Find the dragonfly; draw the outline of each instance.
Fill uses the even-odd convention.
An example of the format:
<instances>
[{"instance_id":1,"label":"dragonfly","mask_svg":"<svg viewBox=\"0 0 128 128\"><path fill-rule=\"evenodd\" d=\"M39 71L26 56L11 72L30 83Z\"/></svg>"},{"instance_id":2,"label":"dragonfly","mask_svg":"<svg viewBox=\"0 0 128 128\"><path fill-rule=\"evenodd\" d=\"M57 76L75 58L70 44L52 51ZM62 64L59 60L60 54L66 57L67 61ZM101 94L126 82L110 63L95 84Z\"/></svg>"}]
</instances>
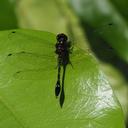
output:
<instances>
[{"instance_id":1,"label":"dragonfly","mask_svg":"<svg viewBox=\"0 0 128 128\"><path fill-rule=\"evenodd\" d=\"M57 77L57 81L55 87L55 95L57 98L60 94L60 101L60 102L64 100L61 100L63 97L64 99L64 82L66 67L68 64L71 64L70 58L71 50L72 46L71 48L71 43L72 42L68 41L68 37L63 33L61 33L56 36L57 42L55 45L56 51L55 49L55 53L58 55L57 62L58 72ZM62 81L60 80L61 76L61 68L63 68L63 72ZM60 104L62 105L61 102Z\"/></svg>"}]
</instances>

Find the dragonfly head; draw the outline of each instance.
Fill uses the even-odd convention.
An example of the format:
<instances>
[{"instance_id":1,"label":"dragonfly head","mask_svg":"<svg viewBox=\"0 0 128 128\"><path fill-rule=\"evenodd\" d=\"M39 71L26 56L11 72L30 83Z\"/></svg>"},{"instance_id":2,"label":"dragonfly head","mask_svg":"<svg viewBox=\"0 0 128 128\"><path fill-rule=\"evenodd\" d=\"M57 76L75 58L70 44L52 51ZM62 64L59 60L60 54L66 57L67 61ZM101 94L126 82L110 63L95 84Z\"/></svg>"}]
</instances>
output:
<instances>
[{"instance_id":1,"label":"dragonfly head","mask_svg":"<svg viewBox=\"0 0 128 128\"><path fill-rule=\"evenodd\" d=\"M56 36L58 37L56 37L58 42L64 42L68 40L68 38L65 34L61 33Z\"/></svg>"}]
</instances>

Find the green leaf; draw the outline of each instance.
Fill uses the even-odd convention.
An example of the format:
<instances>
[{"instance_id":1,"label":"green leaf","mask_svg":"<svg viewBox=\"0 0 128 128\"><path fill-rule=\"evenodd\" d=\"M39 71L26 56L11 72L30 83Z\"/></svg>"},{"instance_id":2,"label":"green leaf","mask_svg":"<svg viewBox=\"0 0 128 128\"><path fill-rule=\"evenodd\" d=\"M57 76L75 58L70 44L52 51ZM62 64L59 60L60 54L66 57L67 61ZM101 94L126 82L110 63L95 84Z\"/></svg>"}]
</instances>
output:
<instances>
[{"instance_id":1,"label":"green leaf","mask_svg":"<svg viewBox=\"0 0 128 128\"><path fill-rule=\"evenodd\" d=\"M65 98L64 103L61 109L59 102L59 97L57 100L54 93L55 85L57 78L57 69L55 69L57 62L55 52L55 45L56 39L54 34L46 32L27 30L12 30L10 31L6 31L0 32L0 72L0 112L1 110L0 119L0 127L5 128L11 127L14 128L64 128L66 127L75 128L81 127L82 128L88 127L93 128L124 128L124 121L123 117L122 110L109 84L104 75L100 69L96 61L89 53L82 50L75 46L73 52L70 57L73 67L70 65L67 66L65 80Z\"/></svg>"},{"instance_id":2,"label":"green leaf","mask_svg":"<svg viewBox=\"0 0 128 128\"><path fill-rule=\"evenodd\" d=\"M128 28L127 23L125 20L116 9L112 3L108 0L100 1L102 0L70 0L71 3L73 7L79 16L80 16L84 23L85 24L87 23L96 30L95 32L97 33L107 42L113 47L118 55L126 61L128 62Z\"/></svg>"}]
</instances>

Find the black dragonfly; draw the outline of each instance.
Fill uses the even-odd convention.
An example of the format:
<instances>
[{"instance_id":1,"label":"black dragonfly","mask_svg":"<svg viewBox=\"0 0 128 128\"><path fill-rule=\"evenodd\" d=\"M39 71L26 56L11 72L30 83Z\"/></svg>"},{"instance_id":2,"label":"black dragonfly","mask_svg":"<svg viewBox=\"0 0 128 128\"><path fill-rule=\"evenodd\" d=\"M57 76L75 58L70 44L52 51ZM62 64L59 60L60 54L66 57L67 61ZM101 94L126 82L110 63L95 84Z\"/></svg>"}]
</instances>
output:
<instances>
[{"instance_id":1,"label":"black dragonfly","mask_svg":"<svg viewBox=\"0 0 128 128\"><path fill-rule=\"evenodd\" d=\"M62 33L60 34L59 34L56 36L57 42L55 46L56 49L55 52L58 56L57 60L58 62L56 63L58 63L57 67L58 65L58 70L57 81L55 87L55 95L57 98L60 94L60 105L62 108L64 101L65 97L64 90L64 82L65 76L66 66L69 64L71 64L70 60L70 56L69 56L71 52L71 43L72 42L68 41L68 37L64 34ZM61 66L63 69L62 83L60 79L61 75Z\"/></svg>"}]
</instances>

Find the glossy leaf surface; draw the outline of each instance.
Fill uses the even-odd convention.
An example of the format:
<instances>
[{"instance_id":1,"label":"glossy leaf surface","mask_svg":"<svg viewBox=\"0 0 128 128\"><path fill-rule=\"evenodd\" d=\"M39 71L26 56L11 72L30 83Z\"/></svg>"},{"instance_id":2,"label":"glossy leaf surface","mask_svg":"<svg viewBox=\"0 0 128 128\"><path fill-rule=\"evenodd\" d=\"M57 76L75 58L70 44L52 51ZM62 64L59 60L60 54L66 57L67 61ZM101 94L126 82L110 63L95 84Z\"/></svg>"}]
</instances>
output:
<instances>
[{"instance_id":1,"label":"glossy leaf surface","mask_svg":"<svg viewBox=\"0 0 128 128\"><path fill-rule=\"evenodd\" d=\"M71 65L67 65L66 71L64 91L65 97L64 103L62 108L60 107L59 100L55 96L54 91L57 78L57 69L55 68L57 64L54 46L56 42L55 35L47 32L36 31L26 30L15 30L13 31L6 31L0 32L0 72L0 112L1 110L0 119L0 127L5 128L11 127L14 128L64 128L95 128L123 128L124 126L122 110L109 84L104 75L100 70L98 65L95 59L87 52L80 49L75 46L72 54L70 58L73 65L73 69Z\"/></svg>"}]
</instances>

